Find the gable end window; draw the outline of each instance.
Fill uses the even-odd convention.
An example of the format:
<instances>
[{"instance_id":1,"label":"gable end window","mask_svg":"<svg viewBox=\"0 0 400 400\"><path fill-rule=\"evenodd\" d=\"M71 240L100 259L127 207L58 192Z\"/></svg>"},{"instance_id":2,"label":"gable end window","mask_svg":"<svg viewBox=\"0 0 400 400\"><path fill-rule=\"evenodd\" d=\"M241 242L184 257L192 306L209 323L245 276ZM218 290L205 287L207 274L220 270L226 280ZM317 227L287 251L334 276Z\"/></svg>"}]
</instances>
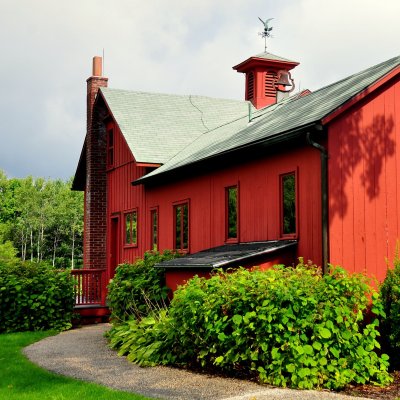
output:
<instances>
[{"instance_id":1,"label":"gable end window","mask_svg":"<svg viewBox=\"0 0 400 400\"><path fill-rule=\"evenodd\" d=\"M125 225L125 241L124 239L125 246L137 246L138 231L137 216L137 210L133 210L128 212L127 211L124 215Z\"/></svg>"},{"instance_id":2,"label":"gable end window","mask_svg":"<svg viewBox=\"0 0 400 400\"><path fill-rule=\"evenodd\" d=\"M226 214L225 212L226 218L226 242L238 242L238 186L232 186L225 188L225 204Z\"/></svg>"},{"instance_id":3,"label":"gable end window","mask_svg":"<svg viewBox=\"0 0 400 400\"><path fill-rule=\"evenodd\" d=\"M293 237L297 236L297 188L296 175L295 171L287 174L280 175L280 193L281 225L281 237Z\"/></svg>"},{"instance_id":4,"label":"gable end window","mask_svg":"<svg viewBox=\"0 0 400 400\"><path fill-rule=\"evenodd\" d=\"M178 251L185 252L189 252L189 203L187 202L174 205L174 249Z\"/></svg>"},{"instance_id":5,"label":"gable end window","mask_svg":"<svg viewBox=\"0 0 400 400\"><path fill-rule=\"evenodd\" d=\"M114 165L114 133L113 129L109 129L107 133L107 166L109 167L113 167Z\"/></svg>"}]
</instances>

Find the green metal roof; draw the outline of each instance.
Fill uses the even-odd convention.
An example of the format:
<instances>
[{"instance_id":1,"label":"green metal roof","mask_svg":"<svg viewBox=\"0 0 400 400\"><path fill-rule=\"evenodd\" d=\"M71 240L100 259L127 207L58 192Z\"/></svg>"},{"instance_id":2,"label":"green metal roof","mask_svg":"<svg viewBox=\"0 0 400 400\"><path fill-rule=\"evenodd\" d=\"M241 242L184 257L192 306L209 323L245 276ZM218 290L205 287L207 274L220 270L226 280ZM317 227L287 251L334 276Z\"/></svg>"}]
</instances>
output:
<instances>
[{"instance_id":1,"label":"green metal roof","mask_svg":"<svg viewBox=\"0 0 400 400\"><path fill-rule=\"evenodd\" d=\"M320 121L357 95L400 65L400 57L398 56L318 90L304 97L294 96L278 103L257 111L253 113L252 122L249 123L247 115L232 122L216 128L199 136L191 143L180 151L163 165L144 177L140 178L137 182L143 182L166 172L179 168L255 143L273 141L277 136L281 136Z\"/></svg>"},{"instance_id":2,"label":"green metal roof","mask_svg":"<svg viewBox=\"0 0 400 400\"><path fill-rule=\"evenodd\" d=\"M152 93L137 92L105 88L100 88L101 92L105 99L134 157L137 162L164 164L202 135L234 120L248 115L248 102L235 100L217 99L199 96L186 96Z\"/></svg>"}]
</instances>

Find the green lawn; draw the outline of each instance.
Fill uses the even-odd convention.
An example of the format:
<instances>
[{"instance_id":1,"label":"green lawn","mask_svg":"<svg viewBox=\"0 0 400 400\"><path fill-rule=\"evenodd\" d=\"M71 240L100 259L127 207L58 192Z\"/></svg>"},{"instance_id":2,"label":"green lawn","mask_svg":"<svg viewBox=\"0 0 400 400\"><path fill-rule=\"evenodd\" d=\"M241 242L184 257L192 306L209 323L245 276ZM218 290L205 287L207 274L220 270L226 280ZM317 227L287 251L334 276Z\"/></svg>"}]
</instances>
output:
<instances>
[{"instance_id":1,"label":"green lawn","mask_svg":"<svg viewBox=\"0 0 400 400\"><path fill-rule=\"evenodd\" d=\"M47 332L24 332L22 333L0 334L0 399L9 400L68 400L72 399L81 400L143 400L148 398L142 396L129 393L112 390L92 383L88 383L56 375L44 370L30 362L21 352L22 348L53 333Z\"/></svg>"}]
</instances>

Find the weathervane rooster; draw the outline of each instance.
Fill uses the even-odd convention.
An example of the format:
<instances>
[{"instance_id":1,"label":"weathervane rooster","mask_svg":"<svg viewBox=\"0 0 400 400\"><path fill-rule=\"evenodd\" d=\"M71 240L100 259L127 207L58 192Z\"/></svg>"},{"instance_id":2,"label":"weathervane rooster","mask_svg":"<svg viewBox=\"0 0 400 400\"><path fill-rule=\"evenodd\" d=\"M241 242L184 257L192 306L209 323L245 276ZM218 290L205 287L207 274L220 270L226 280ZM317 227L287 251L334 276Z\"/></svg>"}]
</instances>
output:
<instances>
[{"instance_id":1,"label":"weathervane rooster","mask_svg":"<svg viewBox=\"0 0 400 400\"><path fill-rule=\"evenodd\" d=\"M262 24L263 24L264 28L263 32L260 32L259 35L260 35L264 38L265 42L265 53L267 48L266 43L266 39L267 37L271 37L271 33L270 32L272 31L273 27L269 26L269 23L273 18L266 19L264 22L260 17L258 17Z\"/></svg>"}]
</instances>

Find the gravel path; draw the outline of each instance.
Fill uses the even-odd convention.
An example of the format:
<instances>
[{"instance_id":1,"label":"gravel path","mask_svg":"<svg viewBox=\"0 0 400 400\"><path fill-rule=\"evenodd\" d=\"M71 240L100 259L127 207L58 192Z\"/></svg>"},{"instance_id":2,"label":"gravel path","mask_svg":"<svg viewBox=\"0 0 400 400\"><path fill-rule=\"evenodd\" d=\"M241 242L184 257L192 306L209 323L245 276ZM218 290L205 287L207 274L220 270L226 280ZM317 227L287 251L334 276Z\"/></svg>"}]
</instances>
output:
<instances>
[{"instance_id":1,"label":"gravel path","mask_svg":"<svg viewBox=\"0 0 400 400\"><path fill-rule=\"evenodd\" d=\"M154 398L177 400L275 400L281 399L322 400L328 399L345 400L369 400L361 398L356 398L324 391L305 391L271 388L247 381L210 376L167 367L142 368L129 362L123 357L118 357L115 351L109 349L106 340L103 336L104 332L109 329L110 324L99 324L64 332L52 337L48 337L25 348L24 353L30 360L46 369L59 374L94 382L117 389L137 393Z\"/></svg>"}]
</instances>

